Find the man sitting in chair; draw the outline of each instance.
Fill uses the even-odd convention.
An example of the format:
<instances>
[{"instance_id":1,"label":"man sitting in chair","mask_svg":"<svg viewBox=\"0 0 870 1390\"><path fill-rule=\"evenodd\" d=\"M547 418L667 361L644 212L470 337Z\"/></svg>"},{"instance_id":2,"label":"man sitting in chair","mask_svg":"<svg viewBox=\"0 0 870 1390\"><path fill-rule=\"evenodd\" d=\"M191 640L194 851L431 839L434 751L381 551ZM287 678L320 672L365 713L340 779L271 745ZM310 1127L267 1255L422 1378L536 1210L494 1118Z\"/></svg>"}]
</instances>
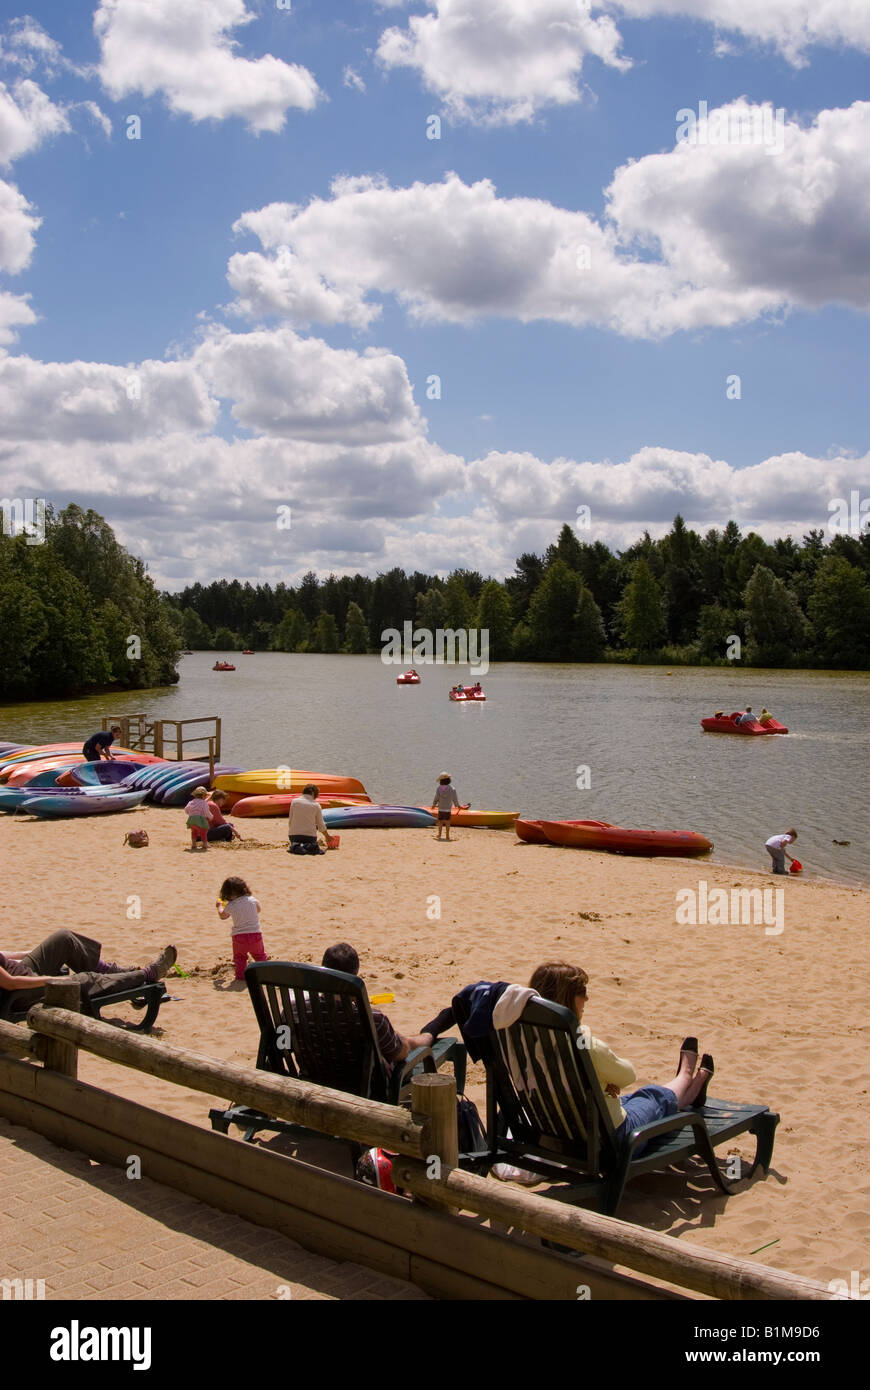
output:
<instances>
[{"instance_id":1,"label":"man sitting in chair","mask_svg":"<svg viewBox=\"0 0 870 1390\"><path fill-rule=\"evenodd\" d=\"M176 948L169 944L150 965L143 967L126 967L102 960L100 943L80 933L59 929L30 951L0 951L0 1018L9 1018L15 1013L21 1014L43 998L45 986L50 983L78 983L85 998L97 1001L103 996L153 983L165 976L177 958ZM59 973L65 965L72 972L64 977Z\"/></svg>"},{"instance_id":2,"label":"man sitting in chair","mask_svg":"<svg viewBox=\"0 0 870 1390\"><path fill-rule=\"evenodd\" d=\"M376 1008L371 1008L380 1053L389 1074L396 1062L404 1061L412 1051L419 1047L431 1047L435 1039L431 1031L412 1036L404 1036L397 1032L386 1015ZM324 953L321 964L325 968L359 976L359 957L357 951L347 943L340 943L327 949Z\"/></svg>"}]
</instances>

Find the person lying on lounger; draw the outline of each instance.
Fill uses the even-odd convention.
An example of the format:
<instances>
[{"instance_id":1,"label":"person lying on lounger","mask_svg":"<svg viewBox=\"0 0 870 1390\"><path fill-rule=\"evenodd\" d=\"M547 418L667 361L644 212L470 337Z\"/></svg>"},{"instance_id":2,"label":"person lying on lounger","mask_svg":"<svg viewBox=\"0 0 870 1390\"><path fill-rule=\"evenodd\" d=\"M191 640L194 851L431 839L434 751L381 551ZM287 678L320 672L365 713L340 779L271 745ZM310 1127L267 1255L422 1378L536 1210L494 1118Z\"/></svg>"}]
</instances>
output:
<instances>
[{"instance_id":1,"label":"person lying on lounger","mask_svg":"<svg viewBox=\"0 0 870 1390\"><path fill-rule=\"evenodd\" d=\"M29 951L0 951L0 1019L24 1012L33 1004L42 1001L45 986L51 983L79 983L83 995L92 999L155 982L165 976L177 958L176 948L169 944L149 966L131 968L101 960L101 943L73 931L59 929ZM66 975L59 974L64 965L72 972Z\"/></svg>"}]
</instances>

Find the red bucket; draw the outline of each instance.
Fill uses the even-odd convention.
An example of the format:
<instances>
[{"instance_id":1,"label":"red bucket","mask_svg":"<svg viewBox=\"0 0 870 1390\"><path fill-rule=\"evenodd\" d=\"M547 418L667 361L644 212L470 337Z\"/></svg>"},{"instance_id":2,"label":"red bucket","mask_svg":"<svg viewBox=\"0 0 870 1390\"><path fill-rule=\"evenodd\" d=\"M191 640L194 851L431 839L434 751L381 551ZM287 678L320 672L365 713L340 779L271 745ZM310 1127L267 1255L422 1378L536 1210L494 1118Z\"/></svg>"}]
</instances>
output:
<instances>
[{"instance_id":1,"label":"red bucket","mask_svg":"<svg viewBox=\"0 0 870 1390\"><path fill-rule=\"evenodd\" d=\"M327 844L327 848L333 850L338 849L340 844L340 835L330 835L328 833L326 838Z\"/></svg>"},{"instance_id":2,"label":"red bucket","mask_svg":"<svg viewBox=\"0 0 870 1390\"><path fill-rule=\"evenodd\" d=\"M798 859L793 859L790 865L789 872L792 873L798 873L802 872L802 864Z\"/></svg>"}]
</instances>

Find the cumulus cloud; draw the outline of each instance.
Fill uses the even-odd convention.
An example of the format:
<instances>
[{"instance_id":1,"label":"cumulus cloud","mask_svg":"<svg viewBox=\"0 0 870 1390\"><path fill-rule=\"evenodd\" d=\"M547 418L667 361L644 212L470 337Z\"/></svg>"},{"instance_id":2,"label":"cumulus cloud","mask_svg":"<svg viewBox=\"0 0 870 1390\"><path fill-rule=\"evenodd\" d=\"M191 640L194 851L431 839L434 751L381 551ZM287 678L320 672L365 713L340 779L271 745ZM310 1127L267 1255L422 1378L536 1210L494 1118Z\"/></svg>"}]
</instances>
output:
<instances>
[{"instance_id":1,"label":"cumulus cloud","mask_svg":"<svg viewBox=\"0 0 870 1390\"><path fill-rule=\"evenodd\" d=\"M155 439L178 430L197 431L212 428L218 412L218 403L209 397L204 380L190 363L146 361L134 367L77 361L66 363L40 362L23 355L0 358L0 412L5 440L42 440L65 446L77 441L114 442L151 436Z\"/></svg>"},{"instance_id":2,"label":"cumulus cloud","mask_svg":"<svg viewBox=\"0 0 870 1390\"><path fill-rule=\"evenodd\" d=\"M70 126L66 110L53 102L35 82L27 77L15 82L11 88L0 81L0 166L8 167L15 159L39 147L42 143L56 134L69 132Z\"/></svg>"},{"instance_id":3,"label":"cumulus cloud","mask_svg":"<svg viewBox=\"0 0 870 1390\"><path fill-rule=\"evenodd\" d=\"M345 443L382 443L407 439L421 431L423 424L411 390L404 361L386 350L370 348L363 353L334 349L318 339L300 337L288 328L237 335L214 328L192 358L216 395L233 400L232 415L239 425L272 435Z\"/></svg>"},{"instance_id":4,"label":"cumulus cloud","mask_svg":"<svg viewBox=\"0 0 870 1390\"><path fill-rule=\"evenodd\" d=\"M453 116L496 124L529 121L543 107L570 104L581 99L580 76L585 59L593 56L611 67L623 69L630 65L620 54L620 34L609 15L593 16L589 5L572 0L430 0L433 13L410 15L405 28L392 26L381 34L376 56L387 68L408 67L418 71L426 88L442 98Z\"/></svg>"},{"instance_id":5,"label":"cumulus cloud","mask_svg":"<svg viewBox=\"0 0 870 1390\"><path fill-rule=\"evenodd\" d=\"M487 315L598 326L629 336L654 338L682 330L722 327L789 309L835 302L863 309L870 303L870 102L821 113L807 130L743 99L710 113L707 145L678 139L671 151L644 157L618 169L606 194L606 215L600 219L533 198L501 198L487 178L469 186L453 173L439 183L393 188L381 177L335 179L330 199L315 198L306 206L276 203L240 216L233 230L257 235L263 250L234 254L227 267L236 309L254 318L276 316L297 324L346 322L357 328L369 325L381 311L377 296L392 294L418 319L464 322ZM716 120L727 138L712 144Z\"/></svg>"},{"instance_id":6,"label":"cumulus cloud","mask_svg":"<svg viewBox=\"0 0 870 1390\"><path fill-rule=\"evenodd\" d=\"M0 270L16 275L29 265L35 245L34 233L41 223L41 219L35 215L32 206L14 185L0 180Z\"/></svg>"},{"instance_id":7,"label":"cumulus cloud","mask_svg":"<svg viewBox=\"0 0 870 1390\"><path fill-rule=\"evenodd\" d=\"M723 30L740 34L745 38L774 46L793 63L804 61L806 50L815 45L853 47L862 51L870 51L870 7L862 0L764 0L763 5L756 0L605 0L592 6L629 19L668 16L705 21Z\"/></svg>"},{"instance_id":8,"label":"cumulus cloud","mask_svg":"<svg viewBox=\"0 0 870 1390\"><path fill-rule=\"evenodd\" d=\"M320 93L313 75L302 65L285 63L269 53L254 60L237 55L231 33L255 18L242 0L113 0L100 0L93 21L101 52L99 71L104 86L115 101L136 91L146 96L162 93L172 111L199 120L241 117L254 132L282 130L289 107L312 110Z\"/></svg>"},{"instance_id":9,"label":"cumulus cloud","mask_svg":"<svg viewBox=\"0 0 870 1390\"><path fill-rule=\"evenodd\" d=\"M6 347L16 339L18 328L34 324L38 319L28 301L30 296L15 295L5 291L0 291L0 347Z\"/></svg>"}]
</instances>

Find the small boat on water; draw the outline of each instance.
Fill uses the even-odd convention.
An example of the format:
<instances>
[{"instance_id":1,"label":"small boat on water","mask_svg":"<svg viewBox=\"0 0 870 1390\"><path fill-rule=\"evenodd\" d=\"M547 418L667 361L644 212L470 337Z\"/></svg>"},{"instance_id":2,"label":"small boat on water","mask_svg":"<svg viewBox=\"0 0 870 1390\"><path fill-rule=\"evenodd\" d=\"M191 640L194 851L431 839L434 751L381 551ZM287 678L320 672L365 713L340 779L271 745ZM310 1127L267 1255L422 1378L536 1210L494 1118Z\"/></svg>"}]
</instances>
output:
<instances>
[{"instance_id":1,"label":"small boat on water","mask_svg":"<svg viewBox=\"0 0 870 1390\"><path fill-rule=\"evenodd\" d=\"M243 649L242 652L243 655L251 655L255 654L254 649Z\"/></svg>"},{"instance_id":2,"label":"small boat on water","mask_svg":"<svg viewBox=\"0 0 870 1390\"><path fill-rule=\"evenodd\" d=\"M407 671L396 678L396 683L400 685L416 685L421 683L421 676L412 668Z\"/></svg>"},{"instance_id":3,"label":"small boat on water","mask_svg":"<svg viewBox=\"0 0 870 1390\"><path fill-rule=\"evenodd\" d=\"M486 701L486 696L478 682L475 686L464 687L458 686L452 687L448 695L451 701L464 703L479 702Z\"/></svg>"},{"instance_id":4,"label":"small boat on water","mask_svg":"<svg viewBox=\"0 0 870 1390\"><path fill-rule=\"evenodd\" d=\"M705 854L713 848L712 842L698 832L683 830L659 830L626 828L599 821L540 821L517 822L517 832L520 837L536 843L538 832L543 835L545 842L561 846L641 856L692 856Z\"/></svg>"},{"instance_id":5,"label":"small boat on water","mask_svg":"<svg viewBox=\"0 0 870 1390\"><path fill-rule=\"evenodd\" d=\"M215 671L235 671L236 668L234 664L227 662L221 662L219 661L214 663L212 669Z\"/></svg>"},{"instance_id":6,"label":"small boat on water","mask_svg":"<svg viewBox=\"0 0 870 1390\"><path fill-rule=\"evenodd\" d=\"M762 723L757 720L747 723L738 723L741 712L737 711L729 715L719 715L702 719L701 726L705 732L723 733L727 734L749 736L776 734L787 734L789 729L777 720L771 717L767 719Z\"/></svg>"}]
</instances>

